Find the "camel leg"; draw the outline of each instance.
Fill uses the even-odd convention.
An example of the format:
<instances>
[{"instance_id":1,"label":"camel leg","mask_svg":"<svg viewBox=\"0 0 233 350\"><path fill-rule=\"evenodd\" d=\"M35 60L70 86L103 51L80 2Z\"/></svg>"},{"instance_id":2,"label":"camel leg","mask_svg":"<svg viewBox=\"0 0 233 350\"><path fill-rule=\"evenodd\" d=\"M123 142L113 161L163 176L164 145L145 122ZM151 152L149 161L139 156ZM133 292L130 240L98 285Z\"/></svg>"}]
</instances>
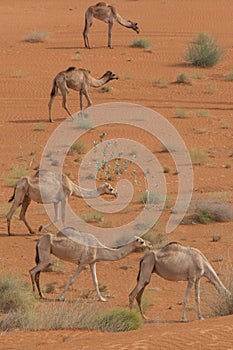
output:
<instances>
[{"instance_id":1,"label":"camel leg","mask_svg":"<svg viewBox=\"0 0 233 350\"><path fill-rule=\"evenodd\" d=\"M11 221L12 217L17 209L22 203L20 203L15 200L12 206L6 216L7 219L8 233L9 236L14 235L11 232Z\"/></svg>"},{"instance_id":2,"label":"camel leg","mask_svg":"<svg viewBox=\"0 0 233 350\"><path fill-rule=\"evenodd\" d=\"M65 199L61 201L61 217L63 226L65 227L66 213L66 201L67 203L66 199Z\"/></svg>"},{"instance_id":3,"label":"camel leg","mask_svg":"<svg viewBox=\"0 0 233 350\"><path fill-rule=\"evenodd\" d=\"M193 281L189 280L188 283L185 294L184 299L183 305L182 316L182 321L184 322L188 322L187 318L186 317L186 306L189 296L190 293L194 283Z\"/></svg>"},{"instance_id":4,"label":"camel leg","mask_svg":"<svg viewBox=\"0 0 233 350\"><path fill-rule=\"evenodd\" d=\"M92 102L89 95L87 91L83 91L83 93L86 98L88 103L86 107L85 108L85 109L91 106L92 104Z\"/></svg>"},{"instance_id":5,"label":"camel leg","mask_svg":"<svg viewBox=\"0 0 233 350\"><path fill-rule=\"evenodd\" d=\"M45 297L42 293L41 291L39 279L40 275L41 270L42 271L51 265L51 262L50 257L48 260L41 262L36 266L30 270L29 271L29 272L31 279L32 284L33 292L35 292L35 284L37 287L37 291L38 289L39 296L41 299L45 299Z\"/></svg>"},{"instance_id":6,"label":"camel leg","mask_svg":"<svg viewBox=\"0 0 233 350\"><path fill-rule=\"evenodd\" d=\"M64 295L65 293L68 289L75 281L79 274L80 274L84 267L84 265L80 264L70 279L66 285L58 298L59 301L63 301L64 299Z\"/></svg>"},{"instance_id":7,"label":"camel leg","mask_svg":"<svg viewBox=\"0 0 233 350\"><path fill-rule=\"evenodd\" d=\"M84 43L86 48L90 49L91 48L89 44L89 40L88 36L89 30L92 25L92 16L91 16L87 19L86 17L85 20L85 27L83 33Z\"/></svg>"},{"instance_id":8,"label":"camel leg","mask_svg":"<svg viewBox=\"0 0 233 350\"><path fill-rule=\"evenodd\" d=\"M54 99L56 95L52 95L50 98L48 105L49 111L49 121L52 122L53 122L52 115L51 116L51 111L54 100Z\"/></svg>"},{"instance_id":9,"label":"camel leg","mask_svg":"<svg viewBox=\"0 0 233 350\"><path fill-rule=\"evenodd\" d=\"M108 27L108 47L111 48L112 48L112 31L113 23L111 22L109 22Z\"/></svg>"},{"instance_id":10,"label":"camel leg","mask_svg":"<svg viewBox=\"0 0 233 350\"><path fill-rule=\"evenodd\" d=\"M197 280L195 283L195 298L197 309L197 314L199 319L202 320L204 319L201 313L200 304L200 280Z\"/></svg>"},{"instance_id":11,"label":"camel leg","mask_svg":"<svg viewBox=\"0 0 233 350\"><path fill-rule=\"evenodd\" d=\"M55 215L53 219L49 224L42 226L42 224L39 228L39 231L46 231L48 227L49 227L53 224L57 222L59 219L58 210L59 202L55 202L57 203L54 203L54 207Z\"/></svg>"},{"instance_id":12,"label":"camel leg","mask_svg":"<svg viewBox=\"0 0 233 350\"><path fill-rule=\"evenodd\" d=\"M72 119L73 119L72 115L68 108L67 107L66 102L67 90L65 85L63 84L59 84L59 88L61 92L62 96L62 106L66 111Z\"/></svg>"},{"instance_id":13,"label":"camel leg","mask_svg":"<svg viewBox=\"0 0 233 350\"><path fill-rule=\"evenodd\" d=\"M103 298L99 290L98 281L96 273L96 263L92 263L94 264L90 264L91 271L92 275L93 282L96 289L96 291L100 301L105 302L106 300L107 299Z\"/></svg>"},{"instance_id":14,"label":"camel leg","mask_svg":"<svg viewBox=\"0 0 233 350\"><path fill-rule=\"evenodd\" d=\"M136 298L141 315L145 320L147 318L146 317L142 310L141 303L142 294L143 294L145 287L149 284L151 277L152 272L154 268L154 264L151 264L151 262L146 260L146 257L145 260L141 260L140 264L140 268L138 276L138 281L136 286L131 292L129 295L129 306L131 310L132 308L134 299L136 296Z\"/></svg>"},{"instance_id":15,"label":"camel leg","mask_svg":"<svg viewBox=\"0 0 233 350\"><path fill-rule=\"evenodd\" d=\"M27 209L31 202L31 199L27 196L26 195L22 204L22 206L19 217L20 217L20 220L22 220L28 229L30 233L30 234L34 234L35 232L30 226L27 221L25 216Z\"/></svg>"}]
</instances>

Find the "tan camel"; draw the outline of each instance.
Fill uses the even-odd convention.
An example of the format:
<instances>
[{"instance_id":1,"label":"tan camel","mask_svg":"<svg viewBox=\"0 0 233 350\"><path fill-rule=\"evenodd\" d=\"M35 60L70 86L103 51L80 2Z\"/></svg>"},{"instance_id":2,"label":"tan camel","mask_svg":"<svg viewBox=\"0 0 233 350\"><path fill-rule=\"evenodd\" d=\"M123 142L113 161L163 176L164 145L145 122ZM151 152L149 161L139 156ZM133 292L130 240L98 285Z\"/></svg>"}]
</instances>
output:
<instances>
[{"instance_id":1,"label":"tan camel","mask_svg":"<svg viewBox=\"0 0 233 350\"><path fill-rule=\"evenodd\" d=\"M108 194L117 196L117 191L109 184L107 182L93 190L83 189L70 180L67 176L63 174L61 176L57 173L50 172L45 170L41 170L36 172L33 176L23 177L19 179L15 186L13 195L9 200L9 202L14 201L9 211L6 216L8 227L8 234L12 236L10 226L12 217L18 207L22 205L21 211L19 217L24 222L30 233L34 233L34 232L28 223L25 217L26 212L32 200L38 203L42 203L47 204L52 203L54 204L55 216L51 223L45 226L41 226L40 230L46 229L51 225L57 222L59 220L58 207L61 202L61 216L63 225L65 226L65 218L66 204L69 197L73 196L85 198L94 198L104 194Z\"/></svg>"},{"instance_id":2,"label":"tan camel","mask_svg":"<svg viewBox=\"0 0 233 350\"><path fill-rule=\"evenodd\" d=\"M129 20L125 20L119 15L114 7L104 2L100 2L95 5L88 7L88 8L85 13L85 25L83 33L85 47L90 48L88 36L89 30L92 25L93 19L93 17L102 21L108 24L108 47L112 49L112 29L114 22L118 22L121 25L125 27L130 28L137 32L138 35L139 31L140 31L136 23Z\"/></svg>"},{"instance_id":3,"label":"tan camel","mask_svg":"<svg viewBox=\"0 0 233 350\"><path fill-rule=\"evenodd\" d=\"M68 114L72 117L72 115L66 105L66 97L69 91L68 89L72 89L78 91L80 96L80 110L83 111L83 105L82 100L83 94L86 98L88 103L86 108L90 107L92 104L88 91L91 86L97 88L105 84L111 80L118 79L118 76L110 71L107 71L101 78L97 79L91 76L90 71L84 69L73 67L69 67L67 70L59 72L54 79L52 88L50 96L50 100L48 104L49 110L49 122L53 122L51 114L52 105L55 97L58 93L60 89L62 96L62 105Z\"/></svg>"},{"instance_id":4,"label":"tan camel","mask_svg":"<svg viewBox=\"0 0 233 350\"><path fill-rule=\"evenodd\" d=\"M106 301L100 293L98 283L96 272L96 262L101 261L113 261L121 259L125 257L137 249L140 248L152 247L151 243L142 239L142 238L136 236L126 244L118 248L111 248L104 245L96 239L93 235L86 233L81 233L72 227L68 227L58 232L57 236L50 233L46 234L39 239L36 246L36 266L29 271L31 278L33 289L34 292L36 283L40 298L44 298L40 288L40 281L39 283L40 272L47 268L51 263L51 259L50 255L52 254L61 259L78 265L78 267L62 291L58 299L60 301L64 299L64 295L67 290L75 281L78 276L85 267L86 265L90 265L91 272L93 281L98 297L100 301Z\"/></svg>"},{"instance_id":5,"label":"tan camel","mask_svg":"<svg viewBox=\"0 0 233 350\"><path fill-rule=\"evenodd\" d=\"M193 285L195 286L195 299L197 307L197 314L199 319L203 319L200 308L200 278L203 276L207 278L215 287L219 291L231 297L231 293L227 290L206 258L199 250L191 247L185 247L176 242L172 242L160 249L150 252L143 257L140 262L140 266L137 281L138 281L136 286L129 295L129 306L132 308L134 298L136 298L142 317L146 319L146 317L142 310L141 303L142 295L147 284L149 284L152 273L156 273L164 279L172 281L187 281L188 283L184 298L182 314L182 321L187 321L185 312L188 298Z\"/></svg>"}]
</instances>

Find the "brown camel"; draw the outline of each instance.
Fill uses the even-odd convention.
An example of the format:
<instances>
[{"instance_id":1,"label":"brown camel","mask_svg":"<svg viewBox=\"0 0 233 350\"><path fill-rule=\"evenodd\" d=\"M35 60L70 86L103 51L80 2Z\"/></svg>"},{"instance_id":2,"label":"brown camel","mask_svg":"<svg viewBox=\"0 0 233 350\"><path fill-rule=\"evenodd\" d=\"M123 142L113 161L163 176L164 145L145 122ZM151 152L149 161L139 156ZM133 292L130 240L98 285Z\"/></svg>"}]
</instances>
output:
<instances>
[{"instance_id":1,"label":"brown camel","mask_svg":"<svg viewBox=\"0 0 233 350\"><path fill-rule=\"evenodd\" d=\"M70 285L72 285L80 273L85 267L86 265L90 265L91 272L93 281L98 297L100 301L106 301L101 294L99 290L96 272L96 262L101 261L113 261L121 259L127 256L138 248L152 247L151 243L142 239L142 238L136 236L126 244L118 248L111 248L104 245L96 239L93 235L86 233L81 233L72 227L68 227L58 232L57 236L50 233L46 234L39 239L36 246L36 266L29 271L31 278L33 289L34 292L36 283L40 298L44 298L40 288L40 280L39 282L40 272L47 268L51 263L51 259L50 255L52 254L59 258L73 263L78 265L78 267L62 291L58 299L60 301L64 299L64 295Z\"/></svg>"},{"instance_id":2,"label":"brown camel","mask_svg":"<svg viewBox=\"0 0 233 350\"><path fill-rule=\"evenodd\" d=\"M104 2L100 2L95 5L88 7L88 8L85 13L85 25L83 33L85 47L90 48L88 36L89 30L92 25L93 19L93 17L102 21L108 24L108 47L112 49L112 29L114 22L118 22L121 25L125 27L130 28L137 32L138 35L139 31L140 31L136 23L129 20L126 20L121 17L113 6L109 5Z\"/></svg>"},{"instance_id":3,"label":"brown camel","mask_svg":"<svg viewBox=\"0 0 233 350\"><path fill-rule=\"evenodd\" d=\"M51 225L59 220L58 207L61 202L61 216L63 225L65 226L65 218L66 204L69 197L72 196L87 198L94 198L104 194L108 194L117 196L117 191L109 184L107 182L93 190L89 190L81 188L73 182L65 175L60 176L60 174L42 170L36 172L33 176L23 177L19 179L15 186L13 195L9 200L9 202L14 201L9 211L6 215L8 227L8 234L12 236L10 226L12 217L18 207L22 205L21 211L19 217L24 222L30 233L34 233L34 232L28 223L25 217L26 212L32 200L38 203L42 203L46 204L53 203L54 205L55 215L53 220L48 225L40 227L40 230L46 229Z\"/></svg>"},{"instance_id":4,"label":"brown camel","mask_svg":"<svg viewBox=\"0 0 233 350\"><path fill-rule=\"evenodd\" d=\"M62 105L68 114L72 117L72 115L66 105L66 97L69 91L68 89L72 89L78 91L80 96L80 110L83 111L83 105L82 100L83 94L86 98L88 103L86 108L90 107L92 104L88 91L91 86L97 88L105 84L111 80L118 79L118 76L110 71L107 71L101 78L97 79L91 76L90 71L84 69L73 67L69 67L67 70L59 72L54 79L52 88L50 96L50 100L48 104L49 110L49 122L53 122L51 114L52 105L55 97L58 93L60 89L62 96Z\"/></svg>"},{"instance_id":5,"label":"brown camel","mask_svg":"<svg viewBox=\"0 0 233 350\"><path fill-rule=\"evenodd\" d=\"M143 318L147 319L142 310L141 303L142 296L145 288L150 281L152 273L156 273L161 277L167 280L174 281L187 281L188 283L184 298L182 314L182 321L187 321L185 312L188 298L193 285L195 286L195 299L197 307L197 314L199 319L203 319L200 308L200 278L203 276L207 278L215 287L219 291L226 295L231 296L231 293L227 290L206 258L199 250L191 247L185 247L176 242L171 242L162 248L148 253L141 260L137 281L138 281L136 286L129 295L129 306L132 308L134 298L136 297L140 312Z\"/></svg>"}]
</instances>

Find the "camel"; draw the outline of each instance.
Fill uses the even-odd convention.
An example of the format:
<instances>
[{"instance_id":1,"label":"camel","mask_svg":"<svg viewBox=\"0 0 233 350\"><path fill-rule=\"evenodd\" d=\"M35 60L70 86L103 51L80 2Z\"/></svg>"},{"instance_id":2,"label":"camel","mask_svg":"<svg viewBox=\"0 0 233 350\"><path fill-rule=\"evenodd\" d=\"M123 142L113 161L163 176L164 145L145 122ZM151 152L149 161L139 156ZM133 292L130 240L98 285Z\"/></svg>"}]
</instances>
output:
<instances>
[{"instance_id":1,"label":"camel","mask_svg":"<svg viewBox=\"0 0 233 350\"><path fill-rule=\"evenodd\" d=\"M50 95L50 100L48 104L49 110L49 121L53 122L51 111L53 102L55 97L58 93L60 89L62 96L62 105L70 117L73 118L71 113L66 105L66 97L70 89L74 90L79 91L80 99L80 111L84 110L83 109L83 104L82 100L83 94L86 98L88 103L85 108L91 107L92 103L88 91L91 86L96 88L100 87L105 84L111 80L118 79L117 75L110 71L106 71L106 72L101 78L97 79L91 76L90 71L83 69L74 67L70 67L65 70L58 73L54 79L52 89Z\"/></svg>"},{"instance_id":2,"label":"camel","mask_svg":"<svg viewBox=\"0 0 233 350\"><path fill-rule=\"evenodd\" d=\"M207 278L215 287L218 291L230 297L231 293L227 290L206 258L199 250L191 247L185 247L177 242L171 242L160 249L148 253L141 259L140 264L136 287L132 291L129 295L129 307L132 308L134 298L136 297L140 312L143 318L146 319L146 317L142 310L141 303L142 296L145 288L150 281L152 273L156 273L161 277L167 280L174 281L187 281L188 283L184 298L182 314L182 321L187 323L186 312L186 306L189 295L194 284L195 288L195 298L197 309L197 314L199 319L203 319L200 308L200 278L203 276Z\"/></svg>"},{"instance_id":3,"label":"camel","mask_svg":"<svg viewBox=\"0 0 233 350\"><path fill-rule=\"evenodd\" d=\"M8 227L8 235L12 235L10 227L12 217L18 207L22 205L21 211L19 217L25 224L31 234L34 232L28 223L25 217L26 212L32 200L38 203L42 203L46 204L53 203L54 207L55 215L52 221L48 224L44 226L40 226L39 230L46 230L51 225L55 223L59 220L58 209L59 203L61 203L61 216L63 225L65 226L65 218L66 204L69 197L73 196L87 198L95 198L106 193L117 197L117 190L112 187L109 183L105 183L93 190L83 189L70 180L66 175L62 174L63 175L44 170L39 170L32 176L21 177L15 185L13 194L9 201L10 202L14 201L9 211L6 216Z\"/></svg>"},{"instance_id":4,"label":"camel","mask_svg":"<svg viewBox=\"0 0 233 350\"><path fill-rule=\"evenodd\" d=\"M133 29L138 34L140 31L136 23L129 20L125 20L119 15L114 7L104 2L100 2L95 5L88 7L88 8L85 13L85 25L83 33L85 47L90 49L89 41L88 36L89 30L92 25L93 19L93 17L102 21L108 24L108 47L112 49L112 29L114 22L117 22L124 27Z\"/></svg>"},{"instance_id":5,"label":"camel","mask_svg":"<svg viewBox=\"0 0 233 350\"><path fill-rule=\"evenodd\" d=\"M153 248L150 242L136 236L131 239L128 243L117 248L111 248L104 245L91 234L87 233L81 233L72 227L68 227L60 231L55 235L48 233L41 237L38 241L36 247L36 266L29 271L31 278L33 290L35 293L35 283L40 297L41 299L45 298L41 292L39 279L40 275L40 272L47 268L51 263L51 254L61 259L79 265L66 285L58 298L59 301L64 300L64 295L67 290L74 282L86 265L90 266L93 281L98 297L100 301L106 301L99 291L98 281L96 273L96 262L101 261L115 261L123 258L139 248Z\"/></svg>"}]
</instances>

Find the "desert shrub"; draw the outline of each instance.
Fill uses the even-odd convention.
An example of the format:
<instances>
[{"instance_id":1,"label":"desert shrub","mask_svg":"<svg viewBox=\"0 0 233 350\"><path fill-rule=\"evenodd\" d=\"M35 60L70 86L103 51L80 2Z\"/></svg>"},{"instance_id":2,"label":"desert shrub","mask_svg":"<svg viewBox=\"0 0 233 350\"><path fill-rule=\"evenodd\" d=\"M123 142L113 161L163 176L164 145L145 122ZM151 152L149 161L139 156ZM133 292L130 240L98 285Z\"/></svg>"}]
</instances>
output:
<instances>
[{"instance_id":1,"label":"desert shrub","mask_svg":"<svg viewBox=\"0 0 233 350\"><path fill-rule=\"evenodd\" d=\"M140 316L138 312L119 308L114 308L109 311L104 312L100 312L92 319L91 324L91 328L94 329L98 329L103 331L114 332L121 332L133 330L138 329L141 325L141 320Z\"/></svg>"},{"instance_id":2,"label":"desert shrub","mask_svg":"<svg viewBox=\"0 0 233 350\"><path fill-rule=\"evenodd\" d=\"M193 165L202 165L207 163L208 159L208 155L206 151L202 149L198 148L192 148L189 153L190 153L190 155L192 162Z\"/></svg>"},{"instance_id":3,"label":"desert shrub","mask_svg":"<svg viewBox=\"0 0 233 350\"><path fill-rule=\"evenodd\" d=\"M190 118L190 114L185 110L181 108L176 108L175 113L176 111L176 117L179 118Z\"/></svg>"},{"instance_id":4,"label":"desert shrub","mask_svg":"<svg viewBox=\"0 0 233 350\"><path fill-rule=\"evenodd\" d=\"M189 44L188 51L187 55L185 56L185 60L195 66L206 67L211 67L218 63L220 60L222 56L222 51L218 46L214 37L207 33L203 32L202 32L197 35L197 36L193 41L193 42Z\"/></svg>"},{"instance_id":5,"label":"desert shrub","mask_svg":"<svg viewBox=\"0 0 233 350\"><path fill-rule=\"evenodd\" d=\"M233 81L233 71L232 71L226 75L225 78L227 81Z\"/></svg>"},{"instance_id":6,"label":"desert shrub","mask_svg":"<svg viewBox=\"0 0 233 350\"><path fill-rule=\"evenodd\" d=\"M0 277L0 312L5 313L11 312L15 312L18 310L26 311L26 310L30 309L35 300L31 292L31 287L27 281L23 281L12 275L7 274Z\"/></svg>"},{"instance_id":7,"label":"desert shrub","mask_svg":"<svg viewBox=\"0 0 233 350\"><path fill-rule=\"evenodd\" d=\"M111 88L109 86L105 85L106 86L103 86L101 90L103 93L110 92Z\"/></svg>"},{"instance_id":8,"label":"desert shrub","mask_svg":"<svg viewBox=\"0 0 233 350\"><path fill-rule=\"evenodd\" d=\"M211 291L207 293L207 297L205 301L211 311L211 315L215 317L218 316L224 316L233 314L233 268L232 263L227 263L223 265L225 265L224 270L224 272L220 265L220 270L219 272L221 276L221 280L223 281L225 287L230 291L231 295L230 295L226 293L216 293L214 289L211 289Z\"/></svg>"},{"instance_id":9,"label":"desert shrub","mask_svg":"<svg viewBox=\"0 0 233 350\"><path fill-rule=\"evenodd\" d=\"M27 42L34 43L45 42L48 37L48 33L46 32L34 32L25 36L23 40Z\"/></svg>"},{"instance_id":10,"label":"desert shrub","mask_svg":"<svg viewBox=\"0 0 233 350\"><path fill-rule=\"evenodd\" d=\"M69 153L71 154L76 153L81 154L85 152L86 148L84 143L80 141L77 141L73 143L70 148Z\"/></svg>"},{"instance_id":11,"label":"desert shrub","mask_svg":"<svg viewBox=\"0 0 233 350\"><path fill-rule=\"evenodd\" d=\"M166 88L168 87L168 84L164 79L160 78L156 78L152 80L152 85L153 87Z\"/></svg>"},{"instance_id":12,"label":"desert shrub","mask_svg":"<svg viewBox=\"0 0 233 350\"><path fill-rule=\"evenodd\" d=\"M228 222L233 220L233 206L229 204L225 203L214 203L210 201L205 201L198 203L195 210L195 213L199 222L205 224L211 222Z\"/></svg>"},{"instance_id":13,"label":"desert shrub","mask_svg":"<svg viewBox=\"0 0 233 350\"><path fill-rule=\"evenodd\" d=\"M132 46L132 47L137 48L146 48L144 49L151 47L151 46L150 42L144 39L137 39L133 41Z\"/></svg>"},{"instance_id":14,"label":"desert shrub","mask_svg":"<svg viewBox=\"0 0 233 350\"><path fill-rule=\"evenodd\" d=\"M88 130L93 128L93 123L91 119L85 116L84 112L82 112L84 111L80 112L81 117L80 117L76 120L75 121L76 126L79 130L80 129Z\"/></svg>"},{"instance_id":15,"label":"desert shrub","mask_svg":"<svg viewBox=\"0 0 233 350\"><path fill-rule=\"evenodd\" d=\"M160 200L156 194L152 192L146 191L145 192L141 194L139 199L139 203L143 204L147 203L145 204L156 204L160 203Z\"/></svg>"},{"instance_id":16,"label":"desert shrub","mask_svg":"<svg viewBox=\"0 0 233 350\"><path fill-rule=\"evenodd\" d=\"M209 110L203 109L198 109L196 113L198 117L209 117Z\"/></svg>"},{"instance_id":17,"label":"desert shrub","mask_svg":"<svg viewBox=\"0 0 233 350\"><path fill-rule=\"evenodd\" d=\"M178 74L176 78L176 83L183 84L190 84L191 82L189 76L185 73L182 72Z\"/></svg>"},{"instance_id":18,"label":"desert shrub","mask_svg":"<svg viewBox=\"0 0 233 350\"><path fill-rule=\"evenodd\" d=\"M82 215L82 219L87 222L100 222L104 221L104 216L100 213L96 211L92 211L86 214Z\"/></svg>"}]
</instances>

